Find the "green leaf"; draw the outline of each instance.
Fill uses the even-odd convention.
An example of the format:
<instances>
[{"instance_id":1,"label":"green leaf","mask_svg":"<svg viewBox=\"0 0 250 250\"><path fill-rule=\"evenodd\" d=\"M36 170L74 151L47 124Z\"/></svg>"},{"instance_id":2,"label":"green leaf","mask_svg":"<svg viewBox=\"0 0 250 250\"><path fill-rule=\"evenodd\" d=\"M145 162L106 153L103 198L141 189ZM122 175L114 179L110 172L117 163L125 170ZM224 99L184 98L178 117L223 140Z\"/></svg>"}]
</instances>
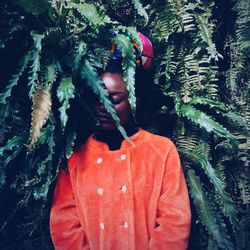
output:
<instances>
[{"instance_id":1,"label":"green leaf","mask_svg":"<svg viewBox=\"0 0 250 250\"><path fill-rule=\"evenodd\" d=\"M221 137L226 138L234 148L235 149L239 148L238 147L238 143L234 136L225 128L220 124L212 119L211 117L195 108L190 105L183 105L180 109L179 111L181 115L192 121L197 124L201 127L205 128L208 132L213 132L217 135Z\"/></svg>"},{"instance_id":2,"label":"green leaf","mask_svg":"<svg viewBox=\"0 0 250 250\"><path fill-rule=\"evenodd\" d=\"M9 150L13 150L15 147L19 147L21 145L22 147L25 142L26 142L27 138L23 135L16 135L14 136L10 139L7 141L6 145L0 148L0 156L3 156L4 152Z\"/></svg>"},{"instance_id":3,"label":"green leaf","mask_svg":"<svg viewBox=\"0 0 250 250\"><path fill-rule=\"evenodd\" d=\"M222 115L224 116L231 121L234 125L234 126L236 125L241 127L242 128L247 129L248 125L247 126L247 121L245 117L243 115L235 113L235 112L230 111L225 114Z\"/></svg>"},{"instance_id":4,"label":"green leaf","mask_svg":"<svg viewBox=\"0 0 250 250\"><path fill-rule=\"evenodd\" d=\"M32 176L26 173L25 180L22 184L21 189L22 187L22 193L25 197L26 203L30 201L30 196L32 196L37 200L41 200L46 201L48 197L47 195L50 185L53 180L53 174L52 174L55 157L54 155L56 150L55 148L56 144L55 140L56 138L54 133L55 129L55 125L54 120L50 119L48 122L46 127L42 130L42 138L39 138L40 149L43 148L39 152L39 147L37 152L33 151L33 157L32 154L28 155L30 172L31 171L33 172Z\"/></svg>"},{"instance_id":5,"label":"green leaf","mask_svg":"<svg viewBox=\"0 0 250 250\"><path fill-rule=\"evenodd\" d=\"M202 14L204 15L194 13L194 16L200 30L199 35L200 35L199 38L201 38L207 45L207 47L206 48L209 54L209 59L214 59L217 61L219 60L219 56L221 58L223 58L222 55L217 52L215 44L212 39L213 25L209 22L209 18L211 14L209 12L210 12L210 8L205 8L204 6L203 10L208 12L207 14Z\"/></svg>"},{"instance_id":6,"label":"green leaf","mask_svg":"<svg viewBox=\"0 0 250 250\"><path fill-rule=\"evenodd\" d=\"M110 22L111 21L110 18L99 10L97 8L94 4L84 3L80 3L78 4L74 3L70 3L68 6L73 8L77 10L81 15L84 19L85 19L91 24L95 26L105 25L105 24Z\"/></svg>"},{"instance_id":7,"label":"green leaf","mask_svg":"<svg viewBox=\"0 0 250 250\"><path fill-rule=\"evenodd\" d=\"M42 84L44 88L48 88L50 84L52 84L56 81L57 75L57 71L56 64L54 63L50 63L52 64L47 65L45 68Z\"/></svg>"},{"instance_id":8,"label":"green leaf","mask_svg":"<svg viewBox=\"0 0 250 250\"><path fill-rule=\"evenodd\" d=\"M49 173L52 167L52 164L54 152L55 143L54 128L54 124L50 122L44 130L44 132L43 136L47 138L44 139L46 139L45 143L47 144L47 154L45 158L46 159L44 159L38 163L38 167L37 172L39 176L43 177L45 174L46 172L46 175L50 176ZM42 140L38 141L42 144Z\"/></svg>"},{"instance_id":9,"label":"green leaf","mask_svg":"<svg viewBox=\"0 0 250 250\"><path fill-rule=\"evenodd\" d=\"M136 65L135 61L134 48L129 38L126 36L122 34L118 34L113 39L118 49L121 51L123 59L122 62L122 66L124 71L123 75L126 83L127 89L129 93L129 103L130 103L133 114L135 115L136 107L135 86L135 69Z\"/></svg>"},{"instance_id":10,"label":"green leaf","mask_svg":"<svg viewBox=\"0 0 250 250\"><path fill-rule=\"evenodd\" d=\"M194 170L190 169L187 172L187 180L190 192L190 194L195 204L197 213L198 213L201 222L205 227L211 236L216 240L218 247L224 248L223 247L223 239L218 228L217 221L215 220L214 213L211 207L210 202L207 198L207 196L202 185L200 178L195 174Z\"/></svg>"},{"instance_id":11,"label":"green leaf","mask_svg":"<svg viewBox=\"0 0 250 250\"><path fill-rule=\"evenodd\" d=\"M246 50L248 54L249 53L250 43L250 18L249 14L250 4L249 0L245 1L238 1L232 0L231 2L234 4L233 9L236 12L233 14L237 15L236 22L236 39L238 43L238 44L242 50Z\"/></svg>"},{"instance_id":12,"label":"green leaf","mask_svg":"<svg viewBox=\"0 0 250 250\"><path fill-rule=\"evenodd\" d=\"M205 172L208 177L210 182L214 185L216 191L217 191L221 198L220 200L220 204L223 208L223 214L227 217L228 217L231 223L234 230L236 237L238 234L238 221L236 211L236 209L234 205L234 202L230 196L225 190L225 185L216 174L214 170L208 160L205 156L199 153L194 152L190 153L182 151L182 153L191 159L196 163L200 163L199 164Z\"/></svg>"},{"instance_id":13,"label":"green leaf","mask_svg":"<svg viewBox=\"0 0 250 250\"><path fill-rule=\"evenodd\" d=\"M25 145L21 145L18 147L16 147L16 149L11 151L11 154L7 157L5 159L3 165L5 167L18 156L21 151L23 150L24 146Z\"/></svg>"},{"instance_id":14,"label":"green leaf","mask_svg":"<svg viewBox=\"0 0 250 250\"><path fill-rule=\"evenodd\" d=\"M228 107L222 102L220 102L217 100L209 99L211 98L202 97L198 96L200 97L196 97L192 98L192 100L188 103L191 104L196 104L207 105L211 108L216 108L217 110L224 111L228 111Z\"/></svg>"},{"instance_id":15,"label":"green leaf","mask_svg":"<svg viewBox=\"0 0 250 250\"><path fill-rule=\"evenodd\" d=\"M51 7L50 1L46 0L11 0L11 2L15 5L16 5L26 12L30 13L37 14L47 13Z\"/></svg>"},{"instance_id":16,"label":"green leaf","mask_svg":"<svg viewBox=\"0 0 250 250\"><path fill-rule=\"evenodd\" d=\"M8 84L5 88L3 92L1 93L0 94L0 104L4 104L5 105L7 100L11 95L11 94L13 87L17 85L19 80L21 76L25 70L27 66L30 59L30 54L31 53L27 52L22 59L19 64L15 71L15 72L11 77Z\"/></svg>"},{"instance_id":17,"label":"green leaf","mask_svg":"<svg viewBox=\"0 0 250 250\"><path fill-rule=\"evenodd\" d=\"M76 133L75 131L70 131L72 132L69 132L66 138L66 142L65 153L67 159L69 159L73 152L74 146L75 145Z\"/></svg>"},{"instance_id":18,"label":"green leaf","mask_svg":"<svg viewBox=\"0 0 250 250\"><path fill-rule=\"evenodd\" d=\"M37 200L42 199L47 200L48 193L49 189L49 185L46 184L48 183L44 184L41 186L37 186L39 187L34 188L33 195L35 200Z\"/></svg>"},{"instance_id":19,"label":"green leaf","mask_svg":"<svg viewBox=\"0 0 250 250\"><path fill-rule=\"evenodd\" d=\"M46 143L47 138L50 136L51 130L50 132L50 128L51 127L47 126L45 127L44 127L41 129L39 137L37 143L40 145L44 145L42 144Z\"/></svg>"},{"instance_id":20,"label":"green leaf","mask_svg":"<svg viewBox=\"0 0 250 250\"><path fill-rule=\"evenodd\" d=\"M34 91L35 91L37 85L38 77L38 73L40 70L40 55L42 47L41 43L43 38L44 38L44 35L38 34L34 32L31 32L31 36L32 36L34 42L34 46L32 51L31 54L31 63L32 61L31 68L29 74L30 74L28 78L28 86L30 86L29 97L32 99Z\"/></svg>"},{"instance_id":21,"label":"green leaf","mask_svg":"<svg viewBox=\"0 0 250 250\"><path fill-rule=\"evenodd\" d=\"M148 22L148 16L146 11L143 7L140 1L141 0L133 0L134 6L140 16L144 17L145 22L145 26Z\"/></svg>"},{"instance_id":22,"label":"green leaf","mask_svg":"<svg viewBox=\"0 0 250 250\"><path fill-rule=\"evenodd\" d=\"M78 70L80 65L80 63L81 61L83 56L86 54L87 50L87 45L82 41L80 41L77 47L76 51L74 55L73 62L73 66L72 70L75 75Z\"/></svg>"},{"instance_id":23,"label":"green leaf","mask_svg":"<svg viewBox=\"0 0 250 250\"><path fill-rule=\"evenodd\" d=\"M67 111L70 107L69 101L75 97L75 88L72 82L72 78L70 77L66 77L68 78L63 78L57 90L57 96L59 100L59 102L63 105L59 108L60 114L61 123L62 127L63 131L64 131L68 118Z\"/></svg>"}]
</instances>

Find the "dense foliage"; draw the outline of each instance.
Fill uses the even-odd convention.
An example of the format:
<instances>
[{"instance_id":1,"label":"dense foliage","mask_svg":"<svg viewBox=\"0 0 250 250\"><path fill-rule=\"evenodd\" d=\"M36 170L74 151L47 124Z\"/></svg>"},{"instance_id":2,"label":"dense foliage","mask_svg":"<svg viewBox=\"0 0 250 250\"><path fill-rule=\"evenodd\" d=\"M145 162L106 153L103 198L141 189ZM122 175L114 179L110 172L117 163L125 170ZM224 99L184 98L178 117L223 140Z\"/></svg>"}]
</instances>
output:
<instances>
[{"instance_id":1,"label":"dense foliage","mask_svg":"<svg viewBox=\"0 0 250 250\"><path fill-rule=\"evenodd\" d=\"M131 106L135 109L134 86L135 68L133 48L131 38L139 42L137 30L150 37L156 53L152 70L152 86L144 104L144 109L137 112L141 125L153 132L170 137L176 143L181 156L191 198L193 219L190 249L247 249L250 237L250 173L249 166L250 84L250 0L215 1L155 0L110 1L52 0L2 0L0 4L0 118L0 197L1 249L53 249L48 230L48 222L49 210L54 183L60 166L64 166L76 146L83 142L92 131L95 121L91 108L88 104L88 87L96 94L115 120L122 134L127 137L98 76L97 67L105 68L111 56L111 40L117 45L123 54L124 75L130 95ZM119 35L113 35L119 29Z\"/></svg>"}]
</instances>

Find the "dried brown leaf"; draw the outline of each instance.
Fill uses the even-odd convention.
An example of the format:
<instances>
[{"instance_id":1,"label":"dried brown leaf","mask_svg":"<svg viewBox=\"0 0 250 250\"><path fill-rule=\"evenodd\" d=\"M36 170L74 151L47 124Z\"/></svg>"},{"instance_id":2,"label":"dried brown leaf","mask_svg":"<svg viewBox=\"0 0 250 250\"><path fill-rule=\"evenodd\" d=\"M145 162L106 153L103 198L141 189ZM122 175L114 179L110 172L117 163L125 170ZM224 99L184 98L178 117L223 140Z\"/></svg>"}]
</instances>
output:
<instances>
[{"instance_id":1,"label":"dried brown leaf","mask_svg":"<svg viewBox=\"0 0 250 250\"><path fill-rule=\"evenodd\" d=\"M32 119L30 133L30 142L28 146L29 151L30 151L39 138L41 128L46 122L49 116L49 115L51 108L52 103L51 100L51 96L50 89L36 89L33 96L32 115Z\"/></svg>"}]
</instances>

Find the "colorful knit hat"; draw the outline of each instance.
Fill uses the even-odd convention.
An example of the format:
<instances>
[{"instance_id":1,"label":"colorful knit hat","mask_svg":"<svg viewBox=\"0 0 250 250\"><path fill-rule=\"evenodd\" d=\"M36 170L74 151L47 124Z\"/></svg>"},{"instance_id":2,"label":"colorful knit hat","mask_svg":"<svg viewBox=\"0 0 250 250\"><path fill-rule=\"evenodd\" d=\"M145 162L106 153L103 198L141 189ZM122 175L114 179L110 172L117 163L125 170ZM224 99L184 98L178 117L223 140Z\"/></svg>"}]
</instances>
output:
<instances>
[{"instance_id":1,"label":"colorful knit hat","mask_svg":"<svg viewBox=\"0 0 250 250\"><path fill-rule=\"evenodd\" d=\"M128 36L130 39L134 47L135 52L136 64L144 69L149 69L150 65L151 66L153 55L153 47L150 41L146 36L139 32L138 32L141 42L141 47L138 43L137 40ZM118 48L116 47L114 43L112 45L112 50L113 54L112 59L115 60L121 60L122 58L122 54ZM119 34L119 31L118 31L113 34Z\"/></svg>"},{"instance_id":2,"label":"colorful knit hat","mask_svg":"<svg viewBox=\"0 0 250 250\"><path fill-rule=\"evenodd\" d=\"M145 36L142 33L138 32L139 35L142 43L141 61L141 64L144 69L148 69L151 65L153 56L153 47L149 39Z\"/></svg>"}]
</instances>

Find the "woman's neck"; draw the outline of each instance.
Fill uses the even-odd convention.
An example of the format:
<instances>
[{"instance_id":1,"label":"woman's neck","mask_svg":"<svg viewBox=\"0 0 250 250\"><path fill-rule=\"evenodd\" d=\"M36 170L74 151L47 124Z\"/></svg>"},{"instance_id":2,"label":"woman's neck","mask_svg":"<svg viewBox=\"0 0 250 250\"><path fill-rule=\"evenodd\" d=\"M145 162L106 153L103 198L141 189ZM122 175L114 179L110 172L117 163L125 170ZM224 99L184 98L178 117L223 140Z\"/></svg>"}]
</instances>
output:
<instances>
[{"instance_id":1,"label":"woman's neck","mask_svg":"<svg viewBox=\"0 0 250 250\"><path fill-rule=\"evenodd\" d=\"M108 145L110 150L116 150L120 149L122 142L124 139L124 138L118 129L114 129L116 130L99 130L96 135L96 139L100 141L104 142ZM128 122L123 125L123 126L128 136L132 136L134 134L138 131L138 128L135 122Z\"/></svg>"}]
</instances>

